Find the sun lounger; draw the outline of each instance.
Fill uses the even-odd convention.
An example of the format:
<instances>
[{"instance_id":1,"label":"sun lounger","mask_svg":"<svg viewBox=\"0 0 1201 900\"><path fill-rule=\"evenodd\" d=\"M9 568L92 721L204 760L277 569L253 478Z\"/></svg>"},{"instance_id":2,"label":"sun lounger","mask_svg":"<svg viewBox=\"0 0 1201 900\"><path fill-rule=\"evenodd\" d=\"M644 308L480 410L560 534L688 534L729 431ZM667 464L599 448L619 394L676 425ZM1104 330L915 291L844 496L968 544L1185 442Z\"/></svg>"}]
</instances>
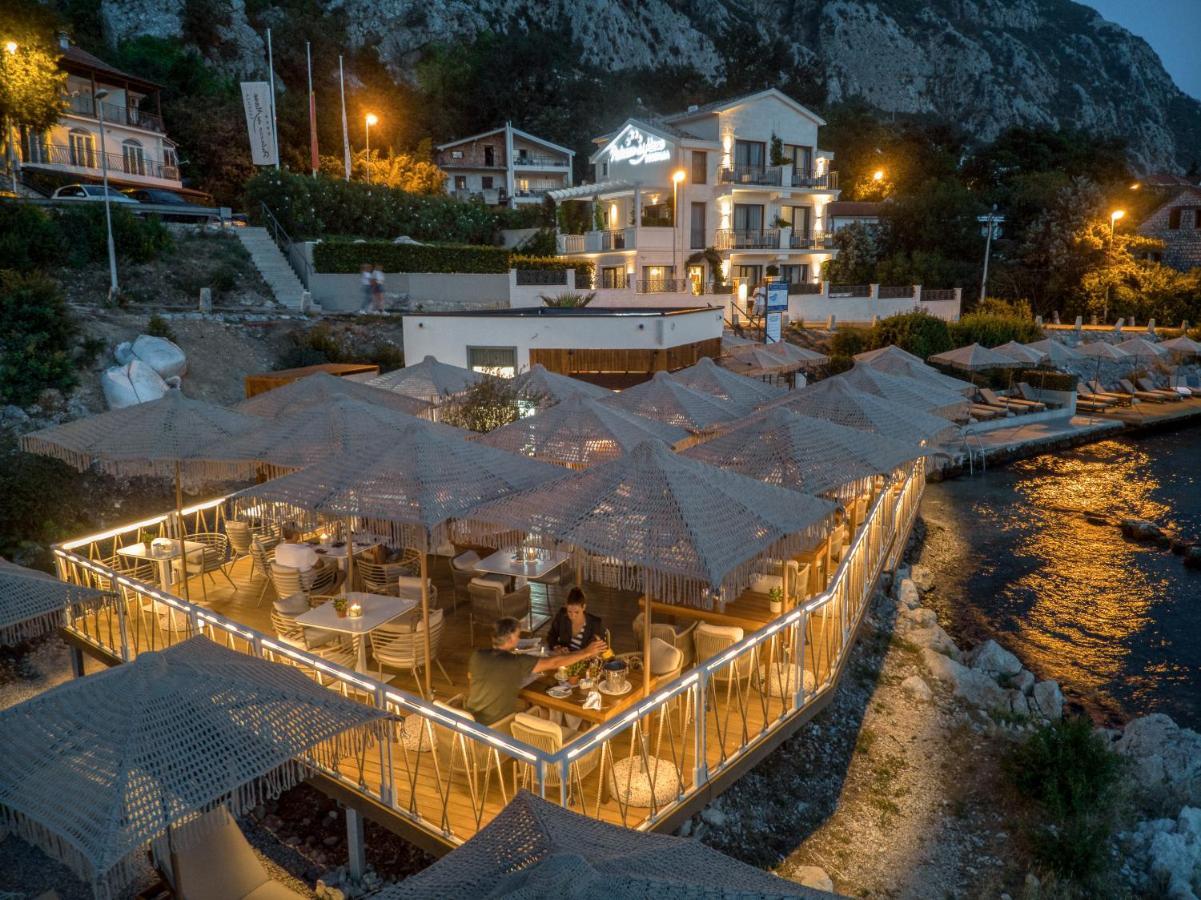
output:
<instances>
[{"instance_id":1,"label":"sun lounger","mask_svg":"<svg viewBox=\"0 0 1201 900\"><path fill-rule=\"evenodd\" d=\"M980 404L973 403L969 407L969 411L972 417L981 421L987 421L1008 415L1007 410Z\"/></svg>"},{"instance_id":2,"label":"sun lounger","mask_svg":"<svg viewBox=\"0 0 1201 900\"><path fill-rule=\"evenodd\" d=\"M1146 377L1135 380L1139 388L1150 393L1157 393L1162 395L1167 399L1173 401L1178 401L1184 398L1174 389L1164 389L1158 388Z\"/></svg>"},{"instance_id":3,"label":"sun lounger","mask_svg":"<svg viewBox=\"0 0 1201 900\"><path fill-rule=\"evenodd\" d=\"M1128 379L1119 379L1119 386L1127 393L1131 396L1140 400L1160 403L1167 402L1167 398L1161 394L1138 390Z\"/></svg>"},{"instance_id":4,"label":"sun lounger","mask_svg":"<svg viewBox=\"0 0 1201 900\"><path fill-rule=\"evenodd\" d=\"M1041 402L999 395L987 388L980 388L980 396L991 405L1003 405L1009 407L1015 412L1036 412L1045 410L1046 406Z\"/></svg>"},{"instance_id":5,"label":"sun lounger","mask_svg":"<svg viewBox=\"0 0 1201 900\"><path fill-rule=\"evenodd\" d=\"M1192 388L1188 385L1186 376L1177 374L1174 374L1169 377L1169 386L1180 394L1185 397L1189 397L1196 393L1196 389Z\"/></svg>"},{"instance_id":6,"label":"sun lounger","mask_svg":"<svg viewBox=\"0 0 1201 900\"><path fill-rule=\"evenodd\" d=\"M1117 405L1132 406L1133 399L1130 394L1107 391L1100 386L1099 382L1094 380L1086 383L1089 390L1081 395L1094 402L1109 402Z\"/></svg>"},{"instance_id":7,"label":"sun lounger","mask_svg":"<svg viewBox=\"0 0 1201 900\"><path fill-rule=\"evenodd\" d=\"M1078 397L1076 405L1077 411L1096 413L1100 413L1107 412L1113 409L1113 405L1080 399Z\"/></svg>"}]
</instances>

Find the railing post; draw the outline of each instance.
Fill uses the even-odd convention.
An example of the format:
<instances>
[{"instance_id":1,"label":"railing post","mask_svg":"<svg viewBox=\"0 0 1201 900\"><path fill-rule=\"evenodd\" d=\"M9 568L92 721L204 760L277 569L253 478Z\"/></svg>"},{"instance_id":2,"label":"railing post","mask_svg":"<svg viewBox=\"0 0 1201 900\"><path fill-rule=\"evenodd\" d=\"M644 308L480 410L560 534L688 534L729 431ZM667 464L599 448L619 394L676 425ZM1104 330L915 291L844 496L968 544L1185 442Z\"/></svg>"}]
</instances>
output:
<instances>
[{"instance_id":1,"label":"railing post","mask_svg":"<svg viewBox=\"0 0 1201 900\"><path fill-rule=\"evenodd\" d=\"M347 805L345 809L347 836L348 866L349 875L356 883L361 882L366 868L364 830L364 822L358 811Z\"/></svg>"},{"instance_id":2,"label":"railing post","mask_svg":"<svg viewBox=\"0 0 1201 900\"><path fill-rule=\"evenodd\" d=\"M565 757L559 763L560 797L560 805L565 809L569 808L569 779L570 763Z\"/></svg>"},{"instance_id":3,"label":"railing post","mask_svg":"<svg viewBox=\"0 0 1201 900\"><path fill-rule=\"evenodd\" d=\"M546 773L545 769L546 765L545 759L540 755L535 769L536 775L536 795L545 800L545 795Z\"/></svg>"},{"instance_id":4,"label":"railing post","mask_svg":"<svg viewBox=\"0 0 1201 900\"><path fill-rule=\"evenodd\" d=\"M131 657L129 647L127 625L127 615L126 604L123 593L119 591L117 593L119 601L116 605L120 640L120 649L121 659L125 662L131 661Z\"/></svg>"},{"instance_id":5,"label":"railing post","mask_svg":"<svg viewBox=\"0 0 1201 900\"><path fill-rule=\"evenodd\" d=\"M806 609L802 609L801 614L797 622L798 638L794 641L794 645L797 649L795 653L798 667L798 680L794 694L794 710L800 711L805 701L805 692L804 685L806 638L809 613ZM817 682L815 672L815 688Z\"/></svg>"},{"instance_id":6,"label":"railing post","mask_svg":"<svg viewBox=\"0 0 1201 900\"><path fill-rule=\"evenodd\" d=\"M379 742L380 766L380 801L386 806L391 806L394 794L393 783L393 773L391 761L391 740L386 739ZM386 713L387 705L384 685L379 685L374 692L374 702L376 707Z\"/></svg>"},{"instance_id":7,"label":"railing post","mask_svg":"<svg viewBox=\"0 0 1201 900\"><path fill-rule=\"evenodd\" d=\"M706 749L706 711L704 706L707 695L707 687L708 673L703 664L698 667L698 679L694 686L696 690L696 695L694 707L694 786L698 789L708 781L708 771Z\"/></svg>"}]
</instances>

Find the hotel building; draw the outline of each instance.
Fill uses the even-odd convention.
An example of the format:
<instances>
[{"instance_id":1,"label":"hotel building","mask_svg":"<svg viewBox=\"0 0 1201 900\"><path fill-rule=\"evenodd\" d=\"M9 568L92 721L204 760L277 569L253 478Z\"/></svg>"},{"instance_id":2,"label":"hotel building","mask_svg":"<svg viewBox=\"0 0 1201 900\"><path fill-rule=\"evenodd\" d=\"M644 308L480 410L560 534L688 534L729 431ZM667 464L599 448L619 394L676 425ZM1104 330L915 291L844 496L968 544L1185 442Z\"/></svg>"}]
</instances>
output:
<instances>
[{"instance_id":1,"label":"hotel building","mask_svg":"<svg viewBox=\"0 0 1201 900\"><path fill-rule=\"evenodd\" d=\"M500 128L436 146L436 163L447 174L446 189L451 195L464 199L482 199L486 204L512 206L541 203L550 190L572 186L573 151L520 130L507 123Z\"/></svg>"},{"instance_id":2,"label":"hotel building","mask_svg":"<svg viewBox=\"0 0 1201 900\"><path fill-rule=\"evenodd\" d=\"M833 154L817 147L822 118L776 89L697 107L658 119L629 119L615 132L594 139L598 149L589 160L595 168L595 182L548 192L557 203L589 203L588 230L557 236L560 255L590 259L595 265L597 289L606 295L623 291L634 294L731 294L731 285L753 285L770 276L785 279L797 294L814 289L820 281L821 263L833 255L825 207L838 196L837 175L829 170Z\"/></svg>"}]
</instances>

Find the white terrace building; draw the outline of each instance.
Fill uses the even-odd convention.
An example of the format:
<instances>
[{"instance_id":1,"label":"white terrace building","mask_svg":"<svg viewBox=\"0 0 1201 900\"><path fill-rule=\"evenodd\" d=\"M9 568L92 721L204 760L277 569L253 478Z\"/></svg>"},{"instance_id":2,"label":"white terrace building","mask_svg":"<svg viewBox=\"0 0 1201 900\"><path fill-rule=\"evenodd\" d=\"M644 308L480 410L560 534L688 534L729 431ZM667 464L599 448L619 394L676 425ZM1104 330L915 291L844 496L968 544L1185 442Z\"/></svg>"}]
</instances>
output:
<instances>
[{"instance_id":1,"label":"white terrace building","mask_svg":"<svg viewBox=\"0 0 1201 900\"><path fill-rule=\"evenodd\" d=\"M181 187L176 146L166 135L159 105L159 85L119 70L72 44L61 34L59 66L67 73L66 109L59 121L49 130L39 133L23 129L20 138L21 167L54 174L62 181L100 182L106 161L110 181L116 188L164 188L178 191ZM105 135L102 143L99 117L103 113ZM108 92L102 99L95 99L100 91Z\"/></svg>"},{"instance_id":2,"label":"white terrace building","mask_svg":"<svg viewBox=\"0 0 1201 900\"><path fill-rule=\"evenodd\" d=\"M436 146L436 162L447 175L446 187L449 194L465 199L480 198L487 204L510 206L541 203L548 191L572 186L573 151L518 129L507 123L503 127Z\"/></svg>"},{"instance_id":3,"label":"white terrace building","mask_svg":"<svg viewBox=\"0 0 1201 900\"><path fill-rule=\"evenodd\" d=\"M730 285L753 285L771 274L796 285L799 293L820 281L821 263L832 256L825 206L838 196L836 175L830 171L831 153L817 148L821 118L776 89L698 107L657 120L628 119L616 133L596 138L599 148L590 161L595 165L595 183L549 192L557 203L580 201L592 204L591 229L582 234L559 234L559 254L590 259L596 267L596 287L604 294L623 290L635 294L668 293L731 293ZM711 247L720 258L720 276L712 254L703 253Z\"/></svg>"}]
</instances>

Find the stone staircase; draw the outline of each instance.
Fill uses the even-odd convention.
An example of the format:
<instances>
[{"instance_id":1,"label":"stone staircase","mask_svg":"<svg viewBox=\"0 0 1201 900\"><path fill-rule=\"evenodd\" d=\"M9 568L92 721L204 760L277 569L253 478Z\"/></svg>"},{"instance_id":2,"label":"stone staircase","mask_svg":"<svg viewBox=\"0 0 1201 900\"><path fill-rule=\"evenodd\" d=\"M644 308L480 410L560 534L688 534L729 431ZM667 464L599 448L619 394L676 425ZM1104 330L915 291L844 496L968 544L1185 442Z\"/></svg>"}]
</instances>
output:
<instances>
[{"instance_id":1,"label":"stone staircase","mask_svg":"<svg viewBox=\"0 0 1201 900\"><path fill-rule=\"evenodd\" d=\"M250 255L255 266L271 290L276 301L286 308L298 311L302 309L302 296L305 292L304 286L265 227L247 227L234 230L239 239Z\"/></svg>"}]
</instances>

